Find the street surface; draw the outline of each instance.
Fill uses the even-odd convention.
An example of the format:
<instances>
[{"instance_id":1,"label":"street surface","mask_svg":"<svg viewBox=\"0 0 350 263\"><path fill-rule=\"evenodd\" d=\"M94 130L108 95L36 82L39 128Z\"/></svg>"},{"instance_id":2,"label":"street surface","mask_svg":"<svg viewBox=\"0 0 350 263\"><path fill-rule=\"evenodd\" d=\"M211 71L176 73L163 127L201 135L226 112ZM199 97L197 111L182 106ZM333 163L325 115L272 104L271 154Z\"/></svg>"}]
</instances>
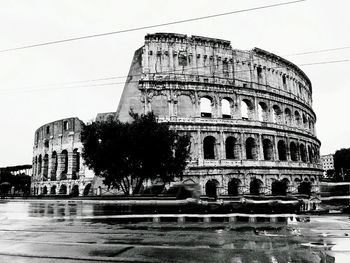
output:
<instances>
[{"instance_id":1,"label":"street surface","mask_svg":"<svg viewBox=\"0 0 350 263\"><path fill-rule=\"evenodd\" d=\"M350 221L348 216L344 215L311 216L309 221L299 222L294 219L287 223L169 223L121 223L116 221L112 201L84 201L54 200L14 201L0 200L0 262L29 262L42 263L53 262L57 263L104 262L218 262L241 263L251 262L272 263L302 262L307 263L350 262Z\"/></svg>"}]
</instances>

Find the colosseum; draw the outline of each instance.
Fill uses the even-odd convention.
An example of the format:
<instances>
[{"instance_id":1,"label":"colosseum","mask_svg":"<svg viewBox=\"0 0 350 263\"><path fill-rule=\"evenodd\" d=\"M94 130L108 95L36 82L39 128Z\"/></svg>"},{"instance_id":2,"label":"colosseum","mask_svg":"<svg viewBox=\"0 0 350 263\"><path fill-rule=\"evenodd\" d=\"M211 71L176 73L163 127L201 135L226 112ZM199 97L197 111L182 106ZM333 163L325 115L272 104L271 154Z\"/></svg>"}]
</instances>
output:
<instances>
[{"instance_id":1,"label":"colosseum","mask_svg":"<svg viewBox=\"0 0 350 263\"><path fill-rule=\"evenodd\" d=\"M270 196L277 195L311 196L309 200L317 200L319 189L319 179L322 174L319 159L320 142L316 136L315 130L316 116L312 108L312 87L311 82L304 72L294 64L279 56L258 48L247 51L233 49L229 41L204 37L169 33L146 34L144 45L135 52L116 114L121 121L130 121L129 110L139 113L154 112L158 117L158 121L168 123L172 129L191 136L191 156L182 182L200 183L202 194L210 197L260 195ZM79 193L84 195L85 186L94 180L94 176L82 164L80 159L81 145L78 134L82 123L77 119L70 119L67 127L64 120L45 125L38 129L34 150L34 167L43 167L35 169L33 174L40 175L38 183L50 177L59 181L51 180L51 191L66 193L73 191L74 185L79 185ZM61 191L60 181L73 180L66 189ZM50 149L51 157L45 154L45 149ZM93 186L93 193L99 192ZM66 150L62 151L62 144Z\"/></svg>"},{"instance_id":2,"label":"colosseum","mask_svg":"<svg viewBox=\"0 0 350 263\"><path fill-rule=\"evenodd\" d=\"M82 128L83 122L77 118L67 118L49 123L42 126L36 130L35 135L33 151L33 163L32 167L33 172L31 190L34 195L59 195L82 196L92 195L113 194L113 191L108 190L100 178L93 175L95 174L84 165L81 155L83 146L80 140L80 133ZM104 118L110 118L114 114L98 114L95 120L100 121Z\"/></svg>"},{"instance_id":3,"label":"colosseum","mask_svg":"<svg viewBox=\"0 0 350 263\"><path fill-rule=\"evenodd\" d=\"M152 111L158 116L159 122L166 122L175 130L182 134L191 135L191 159L185 172L185 182L200 183L203 195L214 197L228 195L296 195L303 194L316 197L319 190L319 179L322 173L319 161L320 142L316 136L315 130L316 116L312 108L312 84L306 74L294 64L281 57L258 48L247 51L233 49L229 41L196 36L166 33L146 34L144 45L135 52L117 112L118 118L123 121L131 120L128 113L131 108L134 112L144 113Z\"/></svg>"}]
</instances>

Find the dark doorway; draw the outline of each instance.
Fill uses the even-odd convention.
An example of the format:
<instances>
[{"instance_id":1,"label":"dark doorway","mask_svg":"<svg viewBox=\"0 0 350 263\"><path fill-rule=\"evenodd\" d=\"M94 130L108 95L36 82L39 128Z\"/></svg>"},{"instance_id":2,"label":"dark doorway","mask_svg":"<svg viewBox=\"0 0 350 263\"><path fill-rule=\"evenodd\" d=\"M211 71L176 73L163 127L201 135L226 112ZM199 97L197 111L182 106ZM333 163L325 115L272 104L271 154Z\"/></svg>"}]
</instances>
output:
<instances>
[{"instance_id":1,"label":"dark doorway","mask_svg":"<svg viewBox=\"0 0 350 263\"><path fill-rule=\"evenodd\" d=\"M239 194L239 186L241 185L241 181L238 179L234 179L236 178L232 179L231 179L228 184L228 195L234 196L238 196Z\"/></svg>"},{"instance_id":2,"label":"dark doorway","mask_svg":"<svg viewBox=\"0 0 350 263\"><path fill-rule=\"evenodd\" d=\"M60 189L59 194L64 195L68 194L67 193L67 186L65 185L61 185Z\"/></svg>"},{"instance_id":3,"label":"dark doorway","mask_svg":"<svg viewBox=\"0 0 350 263\"><path fill-rule=\"evenodd\" d=\"M79 196L79 186L78 185L74 185L72 189L71 196L75 196L73 197Z\"/></svg>"},{"instance_id":4,"label":"dark doorway","mask_svg":"<svg viewBox=\"0 0 350 263\"><path fill-rule=\"evenodd\" d=\"M91 187L91 184L90 183L86 185L84 189L83 194L85 196L89 195Z\"/></svg>"},{"instance_id":5,"label":"dark doorway","mask_svg":"<svg viewBox=\"0 0 350 263\"><path fill-rule=\"evenodd\" d=\"M272 182L271 189L272 195L274 195L285 196L287 193L287 182L285 181L280 181L276 180Z\"/></svg>"},{"instance_id":6,"label":"dark doorway","mask_svg":"<svg viewBox=\"0 0 350 263\"><path fill-rule=\"evenodd\" d=\"M253 179L250 184L250 194L254 195L258 195L260 194L262 182L261 181L257 179Z\"/></svg>"},{"instance_id":7,"label":"dark doorway","mask_svg":"<svg viewBox=\"0 0 350 263\"><path fill-rule=\"evenodd\" d=\"M215 159L215 138L211 136L206 136L203 143L204 153L204 159Z\"/></svg>"},{"instance_id":8,"label":"dark doorway","mask_svg":"<svg viewBox=\"0 0 350 263\"><path fill-rule=\"evenodd\" d=\"M211 180L207 181L205 189L206 190L206 194L208 197L217 198L217 186L215 181L214 180Z\"/></svg>"},{"instance_id":9,"label":"dark doorway","mask_svg":"<svg viewBox=\"0 0 350 263\"><path fill-rule=\"evenodd\" d=\"M307 195L310 196L311 194L311 183L309 182L303 181L305 182L301 182L298 188L298 193L301 194Z\"/></svg>"}]
</instances>

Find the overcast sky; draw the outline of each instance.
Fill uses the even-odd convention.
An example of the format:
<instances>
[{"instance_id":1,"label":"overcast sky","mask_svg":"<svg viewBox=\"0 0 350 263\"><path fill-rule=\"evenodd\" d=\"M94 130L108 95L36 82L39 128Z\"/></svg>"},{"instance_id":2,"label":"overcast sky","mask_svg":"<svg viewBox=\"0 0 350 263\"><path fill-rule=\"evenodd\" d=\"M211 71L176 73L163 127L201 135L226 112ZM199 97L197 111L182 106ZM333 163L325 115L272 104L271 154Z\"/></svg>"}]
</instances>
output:
<instances>
[{"instance_id":1,"label":"overcast sky","mask_svg":"<svg viewBox=\"0 0 350 263\"><path fill-rule=\"evenodd\" d=\"M103 81L71 82L122 76L127 74L134 51L143 45L144 34L158 32L171 32L211 37L230 40L233 48L246 50L258 47L284 57L297 65L308 63L350 59L350 49L294 56L287 56L289 54L350 46L349 17L350 1L309 0L300 3L236 14L187 23L45 46L6 52L0 52L0 104L1 119L0 142L0 166L4 166L31 163L34 133L37 128L46 123L68 117L78 117L85 121L93 119L98 112L107 112L116 110L123 87L120 83L125 79L110 79ZM162 23L278 3L287 1L267 0L173 1L160 0L148 1L111 1L101 0L33 1L1 0L0 5L0 50L64 39ZM337 149L350 146L349 102L350 86L350 62L299 66L310 78L313 84L313 107L317 116L316 130L318 138L322 141L321 154L333 153Z\"/></svg>"}]
</instances>

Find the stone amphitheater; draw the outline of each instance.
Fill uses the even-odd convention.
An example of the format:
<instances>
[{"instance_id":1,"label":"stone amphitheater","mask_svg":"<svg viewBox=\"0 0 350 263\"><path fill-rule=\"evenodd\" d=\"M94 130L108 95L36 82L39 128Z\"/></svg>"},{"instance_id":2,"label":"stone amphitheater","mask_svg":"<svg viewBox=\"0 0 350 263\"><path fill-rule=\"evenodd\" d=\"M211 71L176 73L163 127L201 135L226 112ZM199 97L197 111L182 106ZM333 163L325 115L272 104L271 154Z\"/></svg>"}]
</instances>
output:
<instances>
[{"instance_id":1,"label":"stone amphitheater","mask_svg":"<svg viewBox=\"0 0 350 263\"><path fill-rule=\"evenodd\" d=\"M116 114L121 121L130 121L129 110L143 114L152 110L158 117L158 121L168 123L174 131L191 136L191 156L182 182L200 183L203 194L209 197L251 195L308 195L316 199L319 191L319 179L322 174L319 153L321 142L317 139L315 130L316 116L312 108L312 84L306 74L294 64L279 56L258 48L247 51L232 48L229 41L204 37L169 33L146 34L144 45L135 52ZM79 137L66 131L63 120L59 139L63 143L66 137L71 138L68 154L60 152L59 160L68 159L68 169L71 179L78 169L82 175L85 168L76 158L81 149ZM47 174L45 161L40 160L42 172L35 168L34 174ZM34 150L34 166L38 167L38 151ZM64 165L58 165L60 174L67 170ZM38 130L44 135L47 127L44 126ZM88 181L85 176L81 188ZM71 119L72 124L80 122L77 120ZM40 145L45 148L45 139ZM42 158L49 158L41 153Z\"/></svg>"}]
</instances>

